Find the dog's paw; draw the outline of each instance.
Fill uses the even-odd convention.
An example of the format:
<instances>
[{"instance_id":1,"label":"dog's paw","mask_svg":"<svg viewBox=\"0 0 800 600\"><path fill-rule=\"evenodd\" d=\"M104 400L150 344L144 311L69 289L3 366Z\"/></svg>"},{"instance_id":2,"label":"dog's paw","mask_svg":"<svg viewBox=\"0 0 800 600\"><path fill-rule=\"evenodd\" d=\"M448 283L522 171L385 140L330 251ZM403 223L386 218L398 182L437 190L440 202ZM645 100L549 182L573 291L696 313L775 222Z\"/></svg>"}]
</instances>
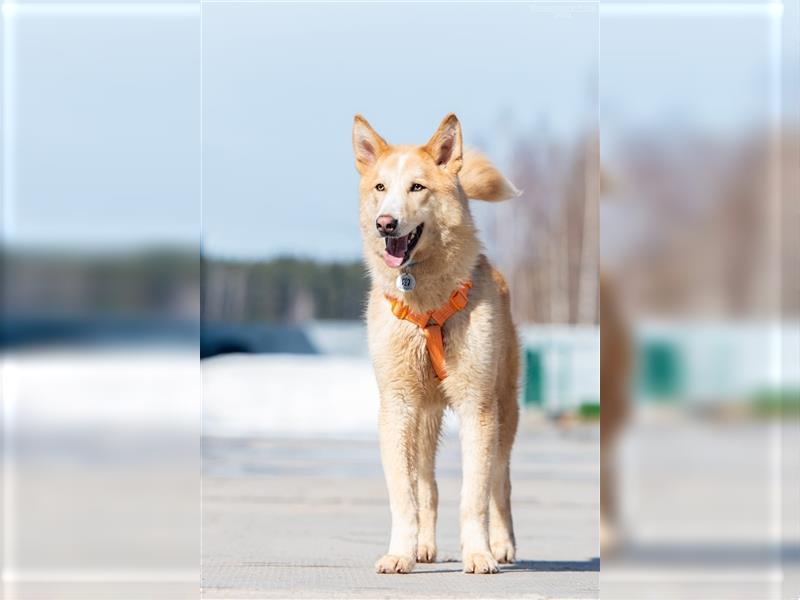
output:
<instances>
[{"instance_id":1,"label":"dog's paw","mask_svg":"<svg viewBox=\"0 0 800 600\"><path fill-rule=\"evenodd\" d=\"M465 573L486 574L498 573L498 563L490 552L479 552L465 553L463 559Z\"/></svg>"},{"instance_id":2,"label":"dog's paw","mask_svg":"<svg viewBox=\"0 0 800 600\"><path fill-rule=\"evenodd\" d=\"M492 554L499 564L511 564L515 562L515 547L509 540L504 542L492 543L491 548Z\"/></svg>"},{"instance_id":3,"label":"dog's paw","mask_svg":"<svg viewBox=\"0 0 800 600\"><path fill-rule=\"evenodd\" d=\"M414 558L395 555L389 555L387 554L380 558L375 564L376 573L387 574L399 573L398 574L410 573L414 567Z\"/></svg>"},{"instance_id":4,"label":"dog's paw","mask_svg":"<svg viewBox=\"0 0 800 600\"><path fill-rule=\"evenodd\" d=\"M417 551L417 563L434 563L436 559L436 548L434 545L420 544L419 543Z\"/></svg>"}]
</instances>

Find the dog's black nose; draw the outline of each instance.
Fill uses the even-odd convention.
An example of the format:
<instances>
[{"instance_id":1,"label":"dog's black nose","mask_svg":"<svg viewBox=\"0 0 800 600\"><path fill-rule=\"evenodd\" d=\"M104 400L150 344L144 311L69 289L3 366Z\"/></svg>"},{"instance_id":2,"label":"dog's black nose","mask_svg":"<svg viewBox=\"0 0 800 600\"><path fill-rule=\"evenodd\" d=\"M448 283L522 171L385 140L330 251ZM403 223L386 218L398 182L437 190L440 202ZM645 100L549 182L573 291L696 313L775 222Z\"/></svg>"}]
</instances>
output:
<instances>
[{"instance_id":1,"label":"dog's black nose","mask_svg":"<svg viewBox=\"0 0 800 600\"><path fill-rule=\"evenodd\" d=\"M380 215L376 221L376 227L380 234L385 236L391 234L396 231L398 223L397 219L389 215Z\"/></svg>"}]
</instances>

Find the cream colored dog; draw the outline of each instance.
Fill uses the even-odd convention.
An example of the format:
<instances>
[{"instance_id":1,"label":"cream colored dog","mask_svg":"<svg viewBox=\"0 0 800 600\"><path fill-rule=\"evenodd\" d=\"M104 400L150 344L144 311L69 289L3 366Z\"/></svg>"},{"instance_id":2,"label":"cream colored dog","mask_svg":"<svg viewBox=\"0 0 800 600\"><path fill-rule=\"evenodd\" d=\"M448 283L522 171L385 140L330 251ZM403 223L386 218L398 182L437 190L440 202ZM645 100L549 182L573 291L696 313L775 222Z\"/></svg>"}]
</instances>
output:
<instances>
[{"instance_id":1,"label":"cream colored dog","mask_svg":"<svg viewBox=\"0 0 800 600\"><path fill-rule=\"evenodd\" d=\"M467 199L498 201L520 194L482 155L463 152L460 121L451 113L425 146L393 146L384 141L361 116L354 117L353 146L360 179L360 223L363 233L365 258L372 280L367 312L369 346L380 391L380 447L390 500L392 523L389 551L374 566L379 573L409 573L417 562L435 562L438 493L435 478L435 459L444 407L450 406L460 417L463 471L460 517L464 572L497 573L499 563L514 562L515 544L510 506L509 458L518 423L517 385L519 365L518 338L511 318L507 285L482 253ZM452 313L441 328L445 363L437 370L428 338L435 333L425 327L431 312L443 309ZM453 310L451 296L464 282L471 282L466 306ZM409 312L423 317L418 325L402 316Z\"/></svg>"}]
</instances>

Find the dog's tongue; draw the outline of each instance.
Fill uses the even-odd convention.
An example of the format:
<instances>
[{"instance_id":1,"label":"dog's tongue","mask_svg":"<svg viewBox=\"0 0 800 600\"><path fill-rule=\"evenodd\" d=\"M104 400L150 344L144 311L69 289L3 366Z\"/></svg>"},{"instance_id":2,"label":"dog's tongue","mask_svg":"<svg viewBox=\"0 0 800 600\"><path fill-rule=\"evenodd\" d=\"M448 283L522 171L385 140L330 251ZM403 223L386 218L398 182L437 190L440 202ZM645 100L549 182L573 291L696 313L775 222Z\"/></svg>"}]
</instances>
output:
<instances>
[{"instance_id":1,"label":"dog's tongue","mask_svg":"<svg viewBox=\"0 0 800 600\"><path fill-rule=\"evenodd\" d=\"M392 237L386 238L386 248L384 254L384 260L387 265L392 268L397 268L403 263L408 246L408 235L401 237Z\"/></svg>"}]
</instances>

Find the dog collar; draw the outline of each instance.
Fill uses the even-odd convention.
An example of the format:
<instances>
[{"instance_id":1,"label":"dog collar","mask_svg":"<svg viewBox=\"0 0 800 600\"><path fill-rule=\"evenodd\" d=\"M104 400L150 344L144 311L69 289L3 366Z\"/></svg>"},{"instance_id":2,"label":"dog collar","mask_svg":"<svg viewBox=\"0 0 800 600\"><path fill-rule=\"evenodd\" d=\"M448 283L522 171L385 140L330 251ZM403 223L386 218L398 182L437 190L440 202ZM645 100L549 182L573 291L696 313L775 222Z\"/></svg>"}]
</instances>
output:
<instances>
[{"instance_id":1,"label":"dog collar","mask_svg":"<svg viewBox=\"0 0 800 600\"><path fill-rule=\"evenodd\" d=\"M469 291L473 284L469 280L460 284L458 288L453 292L446 303L437 309L423 313L417 313L411 312L409 307L401 300L387 294L386 297L390 304L393 315L401 320L407 320L420 328L425 336L427 349L436 377L441 381L447 377L445 366L444 344L442 333L442 328L447 320L456 313L467 307Z\"/></svg>"}]
</instances>

